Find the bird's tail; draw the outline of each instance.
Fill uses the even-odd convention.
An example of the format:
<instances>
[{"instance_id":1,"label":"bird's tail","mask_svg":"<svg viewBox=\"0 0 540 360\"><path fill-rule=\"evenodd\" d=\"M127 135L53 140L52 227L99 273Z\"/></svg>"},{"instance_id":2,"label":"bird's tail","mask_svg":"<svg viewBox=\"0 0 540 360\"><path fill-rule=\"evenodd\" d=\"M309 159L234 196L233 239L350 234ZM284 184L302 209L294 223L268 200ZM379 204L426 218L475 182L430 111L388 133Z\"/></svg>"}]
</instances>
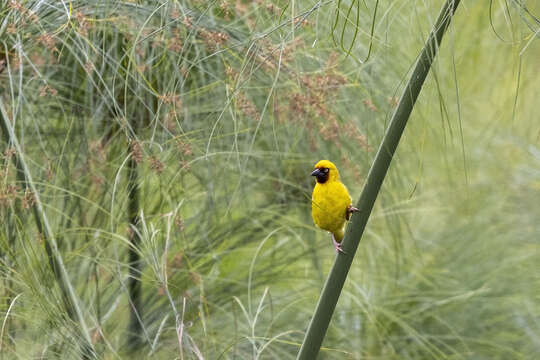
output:
<instances>
[{"instance_id":1,"label":"bird's tail","mask_svg":"<svg viewBox=\"0 0 540 360\"><path fill-rule=\"evenodd\" d=\"M340 243L344 237L345 231L344 233L344 228L341 229L337 231L333 232L334 238L338 243Z\"/></svg>"}]
</instances>

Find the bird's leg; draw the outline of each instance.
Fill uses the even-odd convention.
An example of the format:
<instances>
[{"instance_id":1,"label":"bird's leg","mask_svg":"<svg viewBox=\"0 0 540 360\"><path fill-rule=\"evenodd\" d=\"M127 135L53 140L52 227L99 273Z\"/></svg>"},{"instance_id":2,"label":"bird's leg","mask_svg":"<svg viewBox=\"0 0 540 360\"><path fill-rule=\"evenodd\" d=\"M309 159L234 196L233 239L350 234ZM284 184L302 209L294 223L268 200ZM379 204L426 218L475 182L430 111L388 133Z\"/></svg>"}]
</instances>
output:
<instances>
[{"instance_id":1,"label":"bird's leg","mask_svg":"<svg viewBox=\"0 0 540 360\"><path fill-rule=\"evenodd\" d=\"M336 241L334 235L332 234L331 233L333 242L335 248L338 253L340 253L340 252L344 254L345 254L344 250L342 248L340 243Z\"/></svg>"},{"instance_id":2,"label":"bird's leg","mask_svg":"<svg viewBox=\"0 0 540 360\"><path fill-rule=\"evenodd\" d=\"M347 208L346 213L346 219L349 220L352 214L352 213L360 211L359 209L351 205L350 204Z\"/></svg>"}]
</instances>

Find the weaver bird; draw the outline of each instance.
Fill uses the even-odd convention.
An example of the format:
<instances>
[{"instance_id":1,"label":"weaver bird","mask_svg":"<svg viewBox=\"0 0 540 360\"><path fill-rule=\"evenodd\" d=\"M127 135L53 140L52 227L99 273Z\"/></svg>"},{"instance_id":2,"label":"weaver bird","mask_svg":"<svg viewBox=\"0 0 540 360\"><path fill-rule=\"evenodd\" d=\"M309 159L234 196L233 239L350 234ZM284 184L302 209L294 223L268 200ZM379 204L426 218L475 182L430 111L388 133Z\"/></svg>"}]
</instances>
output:
<instances>
[{"instance_id":1,"label":"weaver bird","mask_svg":"<svg viewBox=\"0 0 540 360\"><path fill-rule=\"evenodd\" d=\"M334 246L337 252L344 252L340 244L344 236L345 223L350 217L353 212L358 211L358 209L352 206L352 200L345 185L340 181L337 167L331 162L327 160L322 160L315 164L315 170L310 174L315 177L316 181L312 196L312 215L314 222L318 227L331 233Z\"/></svg>"}]
</instances>

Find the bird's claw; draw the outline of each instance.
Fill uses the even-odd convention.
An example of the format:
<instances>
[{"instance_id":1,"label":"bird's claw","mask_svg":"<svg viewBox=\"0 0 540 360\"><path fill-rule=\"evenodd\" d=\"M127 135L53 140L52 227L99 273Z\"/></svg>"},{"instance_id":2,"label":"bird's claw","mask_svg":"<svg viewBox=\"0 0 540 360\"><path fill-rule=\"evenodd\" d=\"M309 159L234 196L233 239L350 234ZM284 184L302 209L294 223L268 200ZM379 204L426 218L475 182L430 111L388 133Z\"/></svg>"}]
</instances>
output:
<instances>
[{"instance_id":1,"label":"bird's claw","mask_svg":"<svg viewBox=\"0 0 540 360\"><path fill-rule=\"evenodd\" d=\"M333 235L332 236L333 243L337 253L340 254L338 253L346 254L346 253L342 248L340 243L336 241Z\"/></svg>"},{"instance_id":2,"label":"bird's claw","mask_svg":"<svg viewBox=\"0 0 540 360\"><path fill-rule=\"evenodd\" d=\"M360 211L359 209L351 205L350 204L347 208L346 215L346 219L349 220L352 214L352 213Z\"/></svg>"},{"instance_id":3,"label":"bird's claw","mask_svg":"<svg viewBox=\"0 0 540 360\"><path fill-rule=\"evenodd\" d=\"M348 206L348 211L353 212L361 211L359 209L351 205Z\"/></svg>"},{"instance_id":4,"label":"bird's claw","mask_svg":"<svg viewBox=\"0 0 540 360\"><path fill-rule=\"evenodd\" d=\"M346 254L344 250L342 248L340 244L336 245L335 246L336 252L339 253Z\"/></svg>"}]
</instances>

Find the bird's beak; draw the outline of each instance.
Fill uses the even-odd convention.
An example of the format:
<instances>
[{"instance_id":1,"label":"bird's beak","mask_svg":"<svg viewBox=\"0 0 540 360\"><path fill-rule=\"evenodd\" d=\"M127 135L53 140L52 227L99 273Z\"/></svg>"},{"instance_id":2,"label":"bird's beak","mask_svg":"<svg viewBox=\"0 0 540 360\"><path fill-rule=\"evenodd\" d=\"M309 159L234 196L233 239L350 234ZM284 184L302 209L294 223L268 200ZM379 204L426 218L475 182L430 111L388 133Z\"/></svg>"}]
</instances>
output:
<instances>
[{"instance_id":1,"label":"bird's beak","mask_svg":"<svg viewBox=\"0 0 540 360\"><path fill-rule=\"evenodd\" d=\"M317 175L321 174L321 170L317 168L317 169L314 170L311 174L311 176L319 176Z\"/></svg>"}]
</instances>

